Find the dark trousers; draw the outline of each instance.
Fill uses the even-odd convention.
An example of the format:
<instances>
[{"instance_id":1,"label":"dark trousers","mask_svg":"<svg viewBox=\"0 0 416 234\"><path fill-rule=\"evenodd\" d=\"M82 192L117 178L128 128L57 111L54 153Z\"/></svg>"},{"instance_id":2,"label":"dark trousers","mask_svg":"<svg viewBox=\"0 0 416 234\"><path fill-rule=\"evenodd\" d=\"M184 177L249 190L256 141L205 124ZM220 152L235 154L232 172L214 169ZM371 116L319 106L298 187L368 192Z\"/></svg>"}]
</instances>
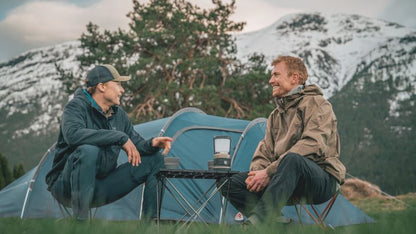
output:
<instances>
[{"instance_id":1,"label":"dark trousers","mask_svg":"<svg viewBox=\"0 0 416 234\"><path fill-rule=\"evenodd\" d=\"M254 215L260 221L265 221L269 218L275 218L281 215L281 210L285 204L290 204L293 198L303 199L310 203L322 203L330 199L336 193L336 179L325 171L312 161L298 154L290 153L283 158L278 167L276 172L271 179L267 187L259 192L251 192L247 190L245 181L248 176L248 172L242 172L231 177L229 186L223 186L221 193L226 197L229 190L228 198L232 205L246 216L250 216Z\"/></svg>"},{"instance_id":2,"label":"dark trousers","mask_svg":"<svg viewBox=\"0 0 416 234\"><path fill-rule=\"evenodd\" d=\"M87 219L90 207L98 207L115 201L121 198L127 194L142 183L146 183L144 195L143 210L144 215L148 217L156 217L157 193L156 187L157 181L155 175L163 165L163 156L159 154L148 156L141 156L142 163L137 167L133 166L129 163L125 163L102 175L99 174L100 168L98 157L100 151L100 147L89 145L81 145L70 155L64 168L57 180L51 188L51 193L58 201L64 205L72 208L75 218L80 219Z\"/></svg>"}]
</instances>

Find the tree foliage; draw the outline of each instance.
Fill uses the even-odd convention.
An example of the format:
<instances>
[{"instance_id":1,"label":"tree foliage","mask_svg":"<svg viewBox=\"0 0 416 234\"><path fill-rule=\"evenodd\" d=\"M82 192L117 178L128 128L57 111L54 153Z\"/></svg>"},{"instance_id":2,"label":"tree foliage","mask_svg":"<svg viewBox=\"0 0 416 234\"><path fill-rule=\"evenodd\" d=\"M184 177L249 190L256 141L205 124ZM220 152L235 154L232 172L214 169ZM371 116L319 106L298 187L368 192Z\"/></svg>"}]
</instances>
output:
<instances>
[{"instance_id":1,"label":"tree foliage","mask_svg":"<svg viewBox=\"0 0 416 234\"><path fill-rule=\"evenodd\" d=\"M235 0L226 5L219 0L212 0L212 9L202 9L184 0L154 0L144 3L134 0L133 9L128 15L130 19L130 30L124 31L120 29L112 32L106 30L101 33L99 27L90 22L87 26L87 31L83 33L80 39L84 54L78 58L83 69L88 69L93 64L113 64L120 73L132 75L132 80L125 86L124 104L134 121L146 121L171 115L178 110L185 107L198 107L209 114L239 118L250 119L255 117L267 115L273 108L270 101L270 91L267 83L268 71L264 63L264 55L253 55L249 60L249 64L242 64L236 57L237 50L234 39L231 33L241 31L246 23L230 21L230 17L235 9ZM73 91L80 82L73 78L71 83L66 82L67 89Z\"/></svg>"},{"instance_id":2,"label":"tree foliage","mask_svg":"<svg viewBox=\"0 0 416 234\"><path fill-rule=\"evenodd\" d=\"M0 153L0 189L4 187L8 184L13 180L12 175L9 168L7 158L5 157Z\"/></svg>"},{"instance_id":3,"label":"tree foliage","mask_svg":"<svg viewBox=\"0 0 416 234\"><path fill-rule=\"evenodd\" d=\"M7 158L0 153L0 189L1 189L10 183L14 180L18 178L25 173L22 164L15 165L13 171L13 175L12 172L10 170Z\"/></svg>"},{"instance_id":4,"label":"tree foliage","mask_svg":"<svg viewBox=\"0 0 416 234\"><path fill-rule=\"evenodd\" d=\"M22 164L20 163L16 165L13 168L13 175L14 179L16 179L22 176L22 174L23 176L25 172Z\"/></svg>"}]
</instances>

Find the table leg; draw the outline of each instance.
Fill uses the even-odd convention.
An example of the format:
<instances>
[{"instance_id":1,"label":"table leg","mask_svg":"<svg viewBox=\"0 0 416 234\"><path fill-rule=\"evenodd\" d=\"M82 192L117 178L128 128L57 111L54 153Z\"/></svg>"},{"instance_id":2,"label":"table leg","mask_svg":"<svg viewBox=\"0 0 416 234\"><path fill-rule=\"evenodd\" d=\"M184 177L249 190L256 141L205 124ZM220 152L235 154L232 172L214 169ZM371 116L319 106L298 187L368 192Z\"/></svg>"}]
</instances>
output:
<instances>
[{"instance_id":1,"label":"table leg","mask_svg":"<svg viewBox=\"0 0 416 234\"><path fill-rule=\"evenodd\" d=\"M206 222L197 212L193 207L186 199L183 195L169 179L166 180L175 191L187 205L194 213L194 214L198 214L197 215L205 224ZM191 217L194 216L194 215L191 215ZM173 197L175 197L174 195Z\"/></svg>"},{"instance_id":2,"label":"table leg","mask_svg":"<svg viewBox=\"0 0 416 234\"><path fill-rule=\"evenodd\" d=\"M157 195L156 193L157 199L157 225L159 228L160 221L161 211L163 196L163 189L165 186L165 179L167 179L163 176L160 176L158 179L156 186L157 186Z\"/></svg>"},{"instance_id":3,"label":"table leg","mask_svg":"<svg viewBox=\"0 0 416 234\"><path fill-rule=\"evenodd\" d=\"M226 196L227 197L225 197L221 195L222 199L221 200L221 208L220 213L219 224L222 224L224 221L226 217L225 217L228 206L229 192L230 192L231 184L231 179L232 179L229 175L225 181L225 183L229 181Z\"/></svg>"}]
</instances>

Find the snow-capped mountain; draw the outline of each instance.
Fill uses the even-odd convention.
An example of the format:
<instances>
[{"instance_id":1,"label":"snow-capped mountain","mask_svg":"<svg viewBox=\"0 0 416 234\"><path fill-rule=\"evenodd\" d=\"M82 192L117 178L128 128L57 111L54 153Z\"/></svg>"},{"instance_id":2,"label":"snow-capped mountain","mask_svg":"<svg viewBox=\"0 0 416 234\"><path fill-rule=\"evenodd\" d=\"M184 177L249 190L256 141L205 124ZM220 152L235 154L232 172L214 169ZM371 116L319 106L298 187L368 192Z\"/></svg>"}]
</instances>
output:
<instances>
[{"instance_id":1,"label":"snow-capped mountain","mask_svg":"<svg viewBox=\"0 0 416 234\"><path fill-rule=\"evenodd\" d=\"M402 27L396 24L356 15L311 13L312 14L295 14L284 17L270 26L261 30L236 36L239 58L255 52L265 54L270 62L278 55L293 55L302 57L308 66L310 82L317 83L323 88L326 97L330 97L335 93L341 90L344 85L349 82L355 73L359 64L364 60L384 47L389 46L389 50L399 50L407 45L400 45L399 39L415 33L415 30ZM380 53L389 53L384 50ZM399 40L391 41L395 38Z\"/></svg>"},{"instance_id":2,"label":"snow-capped mountain","mask_svg":"<svg viewBox=\"0 0 416 234\"><path fill-rule=\"evenodd\" d=\"M63 89L62 81L61 82L55 65L59 65L68 70L72 69L75 73L79 66L75 57L81 53L80 44L77 40L77 42L70 42L29 51L0 65L0 137L3 141L0 145L0 152L8 158L11 165L22 162L27 170L36 165L42 155L54 141L57 135L59 119L61 114L63 105L67 102L68 96Z\"/></svg>"},{"instance_id":3,"label":"snow-capped mountain","mask_svg":"<svg viewBox=\"0 0 416 234\"><path fill-rule=\"evenodd\" d=\"M68 69L75 69L79 66L76 57L81 52L78 42L70 42L55 46L47 47L30 51L25 53L18 57L0 65L0 109L6 113L5 120L17 114L28 114L35 111L40 113L29 123L22 124L22 128L16 130L11 136L12 139L31 132L39 134L49 131L51 127L55 128L58 122L56 117L58 112L62 110L62 103L66 102L67 98L62 91L62 84L59 78L55 65L60 65Z\"/></svg>"},{"instance_id":4,"label":"snow-capped mountain","mask_svg":"<svg viewBox=\"0 0 416 234\"><path fill-rule=\"evenodd\" d=\"M374 146L382 149L382 143L377 140L380 134L392 136L388 141L403 143L409 155L416 152L416 147L407 145L406 141L415 135L414 107L416 98L416 30L388 22L356 15L311 13L289 15L269 26L258 31L235 35L238 51L238 57L244 61L251 53L263 53L269 63L278 55L294 55L303 58L307 65L310 78L308 82L320 84L326 97L330 98L339 119L341 139L344 139L344 155L347 166L357 175L372 177L373 171L366 173L358 169L360 161L355 159L352 155L378 153L364 151ZM68 42L58 45L34 50L24 53L20 56L0 65L0 135L4 142L0 147L0 151L5 155L36 153L40 155L26 164L26 168L32 167L42 154L55 139L62 107L69 97L64 91L55 64L77 73L79 65L75 57L81 53L78 42ZM25 150L17 146L41 140L42 144L38 143L39 150ZM377 132L380 128L371 124L378 123L386 129L383 133ZM374 120L367 125L362 120L370 117ZM407 178L416 178L414 170L406 173L413 175ZM359 116L364 111L370 111L366 116ZM12 156L8 158L11 163L16 163ZM370 102L378 103L373 106Z\"/></svg>"}]
</instances>

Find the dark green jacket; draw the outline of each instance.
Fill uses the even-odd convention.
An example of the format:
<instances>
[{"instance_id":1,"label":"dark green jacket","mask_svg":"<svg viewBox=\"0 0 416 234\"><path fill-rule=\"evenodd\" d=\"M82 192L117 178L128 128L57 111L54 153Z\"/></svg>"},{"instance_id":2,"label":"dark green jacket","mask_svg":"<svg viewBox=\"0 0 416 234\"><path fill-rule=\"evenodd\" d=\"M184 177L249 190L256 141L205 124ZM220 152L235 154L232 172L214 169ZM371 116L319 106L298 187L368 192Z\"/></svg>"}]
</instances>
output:
<instances>
[{"instance_id":1,"label":"dark green jacket","mask_svg":"<svg viewBox=\"0 0 416 234\"><path fill-rule=\"evenodd\" d=\"M111 117L107 118L102 111L100 107L93 102L91 96L87 95L80 87L76 91L72 100L65 106L60 125L60 131L56 147L55 155L52 168L46 176L46 182L50 188L62 171L69 156L78 146L86 144L99 146L101 149L99 155L99 173L103 176L115 168L117 164L117 159L121 146L125 144L129 137L136 146L142 156L153 154L160 149L156 147L152 147L151 142L152 139L146 140L141 137L134 129L126 113L120 106L112 106L114 113Z\"/></svg>"}]
</instances>

